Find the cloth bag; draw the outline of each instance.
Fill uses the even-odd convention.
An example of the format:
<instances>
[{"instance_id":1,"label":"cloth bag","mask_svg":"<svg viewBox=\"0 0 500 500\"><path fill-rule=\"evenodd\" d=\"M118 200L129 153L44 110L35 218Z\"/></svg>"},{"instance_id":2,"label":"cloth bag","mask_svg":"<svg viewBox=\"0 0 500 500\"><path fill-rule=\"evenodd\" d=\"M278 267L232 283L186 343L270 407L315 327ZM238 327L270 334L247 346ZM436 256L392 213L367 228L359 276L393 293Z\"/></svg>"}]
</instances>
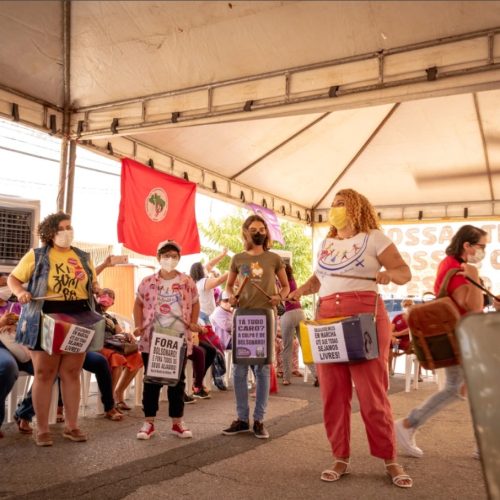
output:
<instances>
[{"instance_id":1,"label":"cloth bag","mask_svg":"<svg viewBox=\"0 0 500 500\"><path fill-rule=\"evenodd\" d=\"M24 363L30 361L30 355L29 351L26 347L19 343L15 342L15 330L7 326L0 328L0 340L3 344L19 362Z\"/></svg>"}]
</instances>

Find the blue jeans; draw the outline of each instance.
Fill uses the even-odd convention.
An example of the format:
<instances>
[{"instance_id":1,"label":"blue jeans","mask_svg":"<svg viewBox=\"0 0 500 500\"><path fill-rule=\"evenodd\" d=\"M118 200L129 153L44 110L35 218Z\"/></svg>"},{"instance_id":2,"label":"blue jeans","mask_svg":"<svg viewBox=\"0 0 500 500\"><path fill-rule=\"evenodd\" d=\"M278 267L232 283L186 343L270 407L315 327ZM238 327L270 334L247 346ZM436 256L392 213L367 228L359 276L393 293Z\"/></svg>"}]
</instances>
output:
<instances>
[{"instance_id":1,"label":"blue jeans","mask_svg":"<svg viewBox=\"0 0 500 500\"><path fill-rule=\"evenodd\" d=\"M412 428L417 428L424 424L428 419L437 413L443 408L454 401L459 400L459 390L464 380L463 370L460 365L445 367L446 379L446 383L444 388L430 397L419 407L413 409L407 417Z\"/></svg>"},{"instance_id":2,"label":"blue jeans","mask_svg":"<svg viewBox=\"0 0 500 500\"><path fill-rule=\"evenodd\" d=\"M33 367L31 361L24 363L19 363L16 359L4 346L0 341L0 427L5 419L5 400L12 389L19 375L19 371L24 371L33 375Z\"/></svg>"},{"instance_id":3,"label":"blue jeans","mask_svg":"<svg viewBox=\"0 0 500 500\"><path fill-rule=\"evenodd\" d=\"M238 420L249 422L248 383L248 373L249 365L235 364L234 369L233 381L236 400L236 405ZM254 365L254 371L256 382L256 399L253 417L255 421L263 422L269 396L270 380L270 365Z\"/></svg>"},{"instance_id":4,"label":"blue jeans","mask_svg":"<svg viewBox=\"0 0 500 500\"><path fill-rule=\"evenodd\" d=\"M85 358L83 365L83 369L87 370L95 375L101 396L102 403L106 412L111 410L115 405L113 395L111 373L107 360L100 352L87 352ZM15 416L30 422L35 414L32 400L31 389L25 398L19 405L15 412Z\"/></svg>"}]
</instances>

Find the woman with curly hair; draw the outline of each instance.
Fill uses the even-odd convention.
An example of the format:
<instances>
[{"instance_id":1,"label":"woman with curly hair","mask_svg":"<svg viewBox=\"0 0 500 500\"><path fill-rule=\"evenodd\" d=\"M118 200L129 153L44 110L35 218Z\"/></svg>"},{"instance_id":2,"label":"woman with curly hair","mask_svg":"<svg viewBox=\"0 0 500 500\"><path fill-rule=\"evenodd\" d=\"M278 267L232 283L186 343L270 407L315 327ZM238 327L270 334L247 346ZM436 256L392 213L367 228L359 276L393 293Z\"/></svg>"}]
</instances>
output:
<instances>
[{"instance_id":1,"label":"woman with curly hair","mask_svg":"<svg viewBox=\"0 0 500 500\"><path fill-rule=\"evenodd\" d=\"M96 309L93 294L99 292L95 271L88 253L72 246L73 236L70 215L60 212L48 216L39 224L39 231L42 247L30 250L20 261L8 278L8 285L23 306L17 329L16 341L29 348L34 367L33 402L37 418L37 430L35 438L37 446L51 446L53 442L48 423L52 386L58 373L65 407L66 426L63 432L63 437L76 442L86 441L87 437L78 427L78 413L80 398L80 374L86 353L47 354L41 347L41 322L42 313L77 313ZM45 299L32 300L34 296ZM22 287L27 282L27 288Z\"/></svg>"},{"instance_id":2,"label":"woman with curly hair","mask_svg":"<svg viewBox=\"0 0 500 500\"><path fill-rule=\"evenodd\" d=\"M350 426L352 387L354 382L372 455L384 460L386 471L395 486L406 488L412 487L412 480L396 461L396 446L391 407L387 396L388 382L387 364L391 337L390 323L382 299L378 296L377 285L393 282L400 285L407 283L411 278L410 271L394 244L381 232L374 208L364 196L351 189L345 189L337 192L329 213L330 231L321 245L314 274L301 286L288 297L297 300L304 294L319 293L319 306L317 312L317 319L333 318L374 312L377 303L376 323L379 351L379 358L352 364L342 363L318 364L317 368L323 405L324 424L334 457L333 466L321 473L321 480L331 482L336 481L350 472Z\"/></svg>"}]
</instances>

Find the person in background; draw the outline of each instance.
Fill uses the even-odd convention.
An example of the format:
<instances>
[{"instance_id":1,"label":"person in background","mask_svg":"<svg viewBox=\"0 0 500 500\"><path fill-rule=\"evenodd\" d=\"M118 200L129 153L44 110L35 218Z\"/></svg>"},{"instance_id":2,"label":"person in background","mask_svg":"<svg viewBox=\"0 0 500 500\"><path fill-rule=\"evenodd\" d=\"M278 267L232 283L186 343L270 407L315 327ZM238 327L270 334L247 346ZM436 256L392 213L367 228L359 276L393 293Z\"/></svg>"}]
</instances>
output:
<instances>
[{"instance_id":1,"label":"person in background","mask_svg":"<svg viewBox=\"0 0 500 500\"><path fill-rule=\"evenodd\" d=\"M290 294L290 299L297 300L303 295L319 292L319 306L317 312L317 320L376 312L376 326L379 354L378 358L356 363L340 363L316 364L323 403L323 415L326 431L334 457L333 467L322 472L321 480L329 482L337 481L350 472L350 428L352 391L354 383L372 455L384 460L386 472L395 486L403 488L411 488L413 481L396 461L396 447L391 407L387 394L389 378L387 367L391 336L390 322L382 299L378 293L378 285L385 285L391 282L402 285L411 280L411 272L393 243L381 230L375 210L366 197L352 189L342 189L335 196L329 213L330 231L320 247L315 273L305 283Z\"/></svg>"},{"instance_id":2,"label":"person in background","mask_svg":"<svg viewBox=\"0 0 500 500\"><path fill-rule=\"evenodd\" d=\"M199 304L196 286L190 277L176 270L181 254L181 246L173 240L167 240L158 244L157 257L161 267L160 271L143 279L139 285L134 306L135 335L140 336L139 349L142 354L144 367L147 372L153 330L175 336L184 338L187 345L187 356L191 355L193 347L192 332L198 332L202 329L198 326ZM184 360L179 381L175 386L168 386L169 416L172 420L171 433L180 438L192 438L192 433L183 423L185 380L185 360ZM143 395L143 409L146 420L137 434L139 440L149 440L155 433L154 421L158 410L161 385L148 382L145 377Z\"/></svg>"},{"instance_id":3,"label":"person in background","mask_svg":"<svg viewBox=\"0 0 500 500\"><path fill-rule=\"evenodd\" d=\"M100 289L97 282L93 264L88 253L72 246L74 236L70 215L59 212L48 216L39 224L39 231L42 247L30 250L20 261L8 278L8 285L23 306L17 329L16 340L30 349L35 372L33 386L33 401L37 417L37 429L35 441L38 446L52 446L53 440L49 429L48 420L52 386L58 373L66 412L66 425L63 431L63 437L72 441L81 442L87 440L87 436L78 428L78 414L80 399L80 374L86 353L49 354L41 348L41 313L78 313L95 309L94 294L99 294ZM26 290L23 286L24 282L28 284Z\"/></svg>"},{"instance_id":4,"label":"person in background","mask_svg":"<svg viewBox=\"0 0 500 500\"><path fill-rule=\"evenodd\" d=\"M304 312L299 301L285 301L285 313L280 317L281 327L281 334L283 341L283 349L281 354L283 365L283 385L291 385L292 373L298 376L302 376L297 367L292 367L293 347L295 337L300 340L300 322L305 320ZM297 287L293 273L293 269L289 263L285 263L285 268L291 292L293 292ZM316 380L316 372L313 364L308 364L309 368Z\"/></svg>"},{"instance_id":5,"label":"person in background","mask_svg":"<svg viewBox=\"0 0 500 500\"><path fill-rule=\"evenodd\" d=\"M20 362L0 339L0 429L2 425L5 417L5 402L8 395L12 389L21 371L33 374L33 365L28 356L25 362ZM17 323L21 309L20 303L10 301L12 294L11 290L7 285L7 274L3 272L0 276L0 332L7 334L14 337ZM32 429L28 422L21 422L15 419L21 433L32 434ZM1 430L0 431L0 438L4 438Z\"/></svg>"},{"instance_id":6,"label":"person in background","mask_svg":"<svg viewBox=\"0 0 500 500\"><path fill-rule=\"evenodd\" d=\"M209 324L209 317L215 309L216 305L215 297L213 291L218 286L226 282L228 276L227 272L217 277L210 277L206 274L211 272L216 264L218 264L227 254L227 248L224 248L222 252L213 259L209 261L205 267L201 262L197 262L192 265L190 269L190 275L196 284L200 302L200 320L205 324Z\"/></svg>"},{"instance_id":7,"label":"person in background","mask_svg":"<svg viewBox=\"0 0 500 500\"><path fill-rule=\"evenodd\" d=\"M433 292L437 296L448 271L452 269L460 269L460 272L451 278L447 287L447 293L456 304L461 315L471 312L483 312L483 295L481 290L470 283L466 278L466 275L478 283L479 279L478 269L474 266L484 258L487 241L487 233L483 230L471 225L464 225L455 234L445 252L447 256L439 263ZM415 436L416 432L426 421L451 403L460 399L462 385L465 381L461 365L455 365L444 368L446 376L445 387L433 395L418 407L412 409L406 417L395 422L397 439L401 448L409 455L418 458L422 457L424 453L416 444Z\"/></svg>"},{"instance_id":8,"label":"person in background","mask_svg":"<svg viewBox=\"0 0 500 500\"><path fill-rule=\"evenodd\" d=\"M230 304L245 309L263 308L273 310L276 319L276 306L289 294L289 287L281 256L269 251L272 242L266 222L261 216L253 215L245 220L242 226L242 238L245 250L232 258L226 289L228 293ZM234 363L234 388L236 399L237 419L232 422L230 426L222 431L224 435L233 435L250 431L249 418L248 389L247 381L249 365ZM255 436L260 439L266 439L270 436L263 423L269 395L270 379L270 365L262 364L255 366L256 390L256 399L253 417L253 431ZM234 287L237 277L242 283L245 277L262 288L266 295L249 283L244 287L239 297L235 297ZM277 291L276 278L281 286L280 292ZM272 350L272 345L267 347Z\"/></svg>"},{"instance_id":9,"label":"person in background","mask_svg":"<svg viewBox=\"0 0 500 500\"><path fill-rule=\"evenodd\" d=\"M125 340L131 343L137 343L135 338L132 334L123 331L116 318L106 311L113 306L115 298L115 292L108 288L103 288L97 300L101 314L104 316L106 323L105 329L104 346L100 352L105 356L111 369L113 390L117 409L128 411L132 409L124 402L124 395L125 391L139 370L143 365L141 354L137 351L127 354L118 351L108 344L105 343L116 335L120 336L124 336Z\"/></svg>"},{"instance_id":10,"label":"person in background","mask_svg":"<svg viewBox=\"0 0 500 500\"><path fill-rule=\"evenodd\" d=\"M229 294L224 290L221 295L221 299L219 304L209 318L210 322L224 349L227 350L231 349L232 343L232 329L233 309L229 301Z\"/></svg>"},{"instance_id":11,"label":"person in background","mask_svg":"<svg viewBox=\"0 0 500 500\"><path fill-rule=\"evenodd\" d=\"M402 354L411 354L411 344L409 328L407 323L408 311L409 309L414 303L412 299L404 299L401 304L403 311L395 316L391 321L392 335L392 349L390 349L389 354L388 368L391 376L394 374L393 369L393 362L394 358ZM421 367L419 364L418 381L422 383L421 371Z\"/></svg>"}]
</instances>

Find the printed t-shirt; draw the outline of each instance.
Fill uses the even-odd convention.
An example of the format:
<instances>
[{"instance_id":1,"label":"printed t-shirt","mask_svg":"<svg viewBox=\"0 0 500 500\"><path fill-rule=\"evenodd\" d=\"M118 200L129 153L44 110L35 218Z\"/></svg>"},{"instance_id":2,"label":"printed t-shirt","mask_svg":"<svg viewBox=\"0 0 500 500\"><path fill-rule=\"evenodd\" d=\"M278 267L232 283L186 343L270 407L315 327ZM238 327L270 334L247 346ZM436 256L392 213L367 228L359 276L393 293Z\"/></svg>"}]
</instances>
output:
<instances>
[{"instance_id":1,"label":"printed t-shirt","mask_svg":"<svg viewBox=\"0 0 500 500\"><path fill-rule=\"evenodd\" d=\"M206 281L207 283L208 278L202 278L196 282L199 297L200 307L200 312L206 313L208 315L212 314L216 306L214 292L212 289L205 289Z\"/></svg>"},{"instance_id":2,"label":"printed t-shirt","mask_svg":"<svg viewBox=\"0 0 500 500\"><path fill-rule=\"evenodd\" d=\"M182 297L179 285L178 277L171 279L160 279L156 307L154 325L154 330L160 333L176 336L183 337L185 330L184 324L182 320Z\"/></svg>"},{"instance_id":3,"label":"printed t-shirt","mask_svg":"<svg viewBox=\"0 0 500 500\"><path fill-rule=\"evenodd\" d=\"M53 247L49 250L48 255L50 266L47 290L46 295L62 294L62 297L51 299L61 301L88 299L87 287L88 277L77 254L72 250L60 251ZM29 281L34 271L35 265L35 257L34 250L31 250L24 255L12 272L12 275L24 283ZM89 261L89 265L93 275L90 279L92 280L95 275L93 264Z\"/></svg>"},{"instance_id":4,"label":"printed t-shirt","mask_svg":"<svg viewBox=\"0 0 500 500\"><path fill-rule=\"evenodd\" d=\"M248 309L255 308L263 308L272 309L269 299L260 291L249 282L257 283L269 296L277 294L276 281L276 275L284 265L280 256L270 251L266 251L261 254L254 255L244 252L234 255L231 262L231 272L238 273L238 282L234 288L235 291L246 276L250 278L240 296L239 303L239 307Z\"/></svg>"},{"instance_id":5,"label":"printed t-shirt","mask_svg":"<svg viewBox=\"0 0 500 500\"><path fill-rule=\"evenodd\" d=\"M320 282L319 296L324 297L336 293L355 291L377 291L377 284L373 281L334 277L330 274L343 274L356 275L362 277L374 277L382 266L377 258L393 242L382 231L374 229L367 233L361 232L351 238L341 240L333 238L326 238L322 243L317 256L317 264L314 272Z\"/></svg>"}]
</instances>

